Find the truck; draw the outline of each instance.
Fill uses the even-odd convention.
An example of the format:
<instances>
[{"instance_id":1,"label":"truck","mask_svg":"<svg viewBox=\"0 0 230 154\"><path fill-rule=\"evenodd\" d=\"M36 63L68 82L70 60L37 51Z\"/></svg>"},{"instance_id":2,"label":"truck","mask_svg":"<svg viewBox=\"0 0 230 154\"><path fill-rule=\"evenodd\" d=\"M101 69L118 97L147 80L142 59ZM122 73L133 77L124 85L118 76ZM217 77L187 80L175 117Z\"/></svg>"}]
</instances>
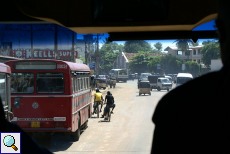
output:
<instances>
[{"instance_id":1,"label":"truck","mask_svg":"<svg viewBox=\"0 0 230 154\"><path fill-rule=\"evenodd\" d=\"M127 82L128 78L128 69L111 69L109 73L110 77L114 78L118 82L122 81L123 82Z\"/></svg>"}]
</instances>

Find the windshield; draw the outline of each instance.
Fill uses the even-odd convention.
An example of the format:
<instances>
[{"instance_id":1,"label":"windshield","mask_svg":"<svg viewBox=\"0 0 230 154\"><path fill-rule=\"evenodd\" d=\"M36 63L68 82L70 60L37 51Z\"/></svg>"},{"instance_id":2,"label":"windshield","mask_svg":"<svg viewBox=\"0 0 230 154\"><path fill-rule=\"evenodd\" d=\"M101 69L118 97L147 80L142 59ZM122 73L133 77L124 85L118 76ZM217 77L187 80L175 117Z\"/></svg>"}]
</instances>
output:
<instances>
[{"instance_id":1,"label":"windshield","mask_svg":"<svg viewBox=\"0 0 230 154\"><path fill-rule=\"evenodd\" d=\"M177 77L177 84L181 84L179 85L183 84L192 79L192 78L181 77Z\"/></svg>"},{"instance_id":2,"label":"windshield","mask_svg":"<svg viewBox=\"0 0 230 154\"><path fill-rule=\"evenodd\" d=\"M171 83L169 79L161 79L161 82L164 83Z\"/></svg>"},{"instance_id":3,"label":"windshield","mask_svg":"<svg viewBox=\"0 0 230 154\"><path fill-rule=\"evenodd\" d=\"M190 73L196 78L210 72L221 68L219 49L219 44L217 39L199 39L193 43L187 42L188 48L185 50L178 46L179 39L139 40L108 41L109 34L86 34L76 33L68 29L55 24L48 23L24 24L0 24L0 53L4 58L8 56L23 59L32 59L47 60L47 62L39 62L31 64L31 62L19 63L16 69L12 63L11 86L11 103L15 118L14 122L27 132L32 132L37 135L31 135L39 144L58 154L71 153L89 153L93 151L95 153L136 153L149 154L151 145L154 126L151 120L153 113L158 102L165 94L176 88L176 84L182 84L193 79L187 78L176 78L176 75L181 72L186 72ZM116 106L112 112L110 121L101 118L105 110L107 99L96 110L94 99L95 89L99 89L104 100L108 91L111 91ZM163 78L167 75L173 75L173 83L166 79L162 79L162 83L171 83L159 86L157 78L161 77ZM0 76L0 94L4 101L4 89L5 83L4 76ZM52 134L49 140L45 137L38 135L38 132L46 134ZM49 60L65 61L67 63L57 65ZM148 83L143 86L139 81L144 81ZM136 77L129 77L134 74ZM218 62L211 60L216 59ZM10 63L11 61L5 60Z\"/></svg>"},{"instance_id":4,"label":"windshield","mask_svg":"<svg viewBox=\"0 0 230 154\"><path fill-rule=\"evenodd\" d=\"M119 73L119 75L127 75L127 70L120 70Z\"/></svg>"}]
</instances>

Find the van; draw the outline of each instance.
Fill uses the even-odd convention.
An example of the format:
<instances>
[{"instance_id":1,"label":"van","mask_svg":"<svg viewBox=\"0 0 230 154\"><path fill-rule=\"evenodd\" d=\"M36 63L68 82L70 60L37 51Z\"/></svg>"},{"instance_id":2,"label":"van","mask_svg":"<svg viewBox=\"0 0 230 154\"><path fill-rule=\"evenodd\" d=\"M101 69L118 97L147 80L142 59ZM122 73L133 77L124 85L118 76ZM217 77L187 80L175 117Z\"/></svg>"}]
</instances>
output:
<instances>
[{"instance_id":1,"label":"van","mask_svg":"<svg viewBox=\"0 0 230 154\"><path fill-rule=\"evenodd\" d=\"M176 79L176 86L179 86L183 84L192 79L193 79L193 78L192 74L188 73L178 73Z\"/></svg>"},{"instance_id":2,"label":"van","mask_svg":"<svg viewBox=\"0 0 230 154\"><path fill-rule=\"evenodd\" d=\"M173 83L173 78L170 76L169 75L165 75L165 78L168 78L171 83Z\"/></svg>"},{"instance_id":3,"label":"van","mask_svg":"<svg viewBox=\"0 0 230 154\"><path fill-rule=\"evenodd\" d=\"M158 91L165 90L170 91L168 90L172 89L172 83L168 78L164 77L159 77L157 80L157 89Z\"/></svg>"}]
</instances>

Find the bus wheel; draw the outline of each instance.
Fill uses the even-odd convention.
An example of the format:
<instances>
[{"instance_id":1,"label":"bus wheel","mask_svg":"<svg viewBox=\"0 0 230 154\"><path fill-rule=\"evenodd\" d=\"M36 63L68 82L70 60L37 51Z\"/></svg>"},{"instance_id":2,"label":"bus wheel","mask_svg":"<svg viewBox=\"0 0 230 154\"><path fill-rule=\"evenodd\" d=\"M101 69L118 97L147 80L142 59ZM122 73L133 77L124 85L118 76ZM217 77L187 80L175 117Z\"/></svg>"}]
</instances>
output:
<instances>
[{"instance_id":1,"label":"bus wheel","mask_svg":"<svg viewBox=\"0 0 230 154\"><path fill-rule=\"evenodd\" d=\"M72 138L72 139L74 142L79 140L81 131L80 120L78 122L78 128L74 133L73 131Z\"/></svg>"}]
</instances>

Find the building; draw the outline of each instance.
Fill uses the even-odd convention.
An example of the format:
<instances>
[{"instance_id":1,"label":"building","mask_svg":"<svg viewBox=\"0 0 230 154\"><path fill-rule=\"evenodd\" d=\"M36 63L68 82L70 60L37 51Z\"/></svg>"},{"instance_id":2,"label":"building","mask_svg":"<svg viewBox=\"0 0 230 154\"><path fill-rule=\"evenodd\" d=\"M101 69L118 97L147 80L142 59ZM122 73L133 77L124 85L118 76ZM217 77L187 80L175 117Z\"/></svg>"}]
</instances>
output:
<instances>
[{"instance_id":1,"label":"building","mask_svg":"<svg viewBox=\"0 0 230 154\"><path fill-rule=\"evenodd\" d=\"M129 68L129 64L130 60L138 53L132 53L120 52L115 61L114 60L113 68L116 68L127 69ZM160 55L157 53L152 53L149 55L153 56Z\"/></svg>"},{"instance_id":2,"label":"building","mask_svg":"<svg viewBox=\"0 0 230 154\"><path fill-rule=\"evenodd\" d=\"M189 47L188 52L189 50L189 55L187 55L186 56L185 51L182 51L180 50L176 47L169 47L169 46L163 50L169 52L167 53L177 57L178 58L184 60L188 60L197 61L195 62L200 63L202 58L201 50L203 46L195 46Z\"/></svg>"},{"instance_id":3,"label":"building","mask_svg":"<svg viewBox=\"0 0 230 154\"><path fill-rule=\"evenodd\" d=\"M113 68L128 69L129 65L128 67L130 59L135 56L136 53L130 53L120 52L115 61L114 60Z\"/></svg>"}]
</instances>

